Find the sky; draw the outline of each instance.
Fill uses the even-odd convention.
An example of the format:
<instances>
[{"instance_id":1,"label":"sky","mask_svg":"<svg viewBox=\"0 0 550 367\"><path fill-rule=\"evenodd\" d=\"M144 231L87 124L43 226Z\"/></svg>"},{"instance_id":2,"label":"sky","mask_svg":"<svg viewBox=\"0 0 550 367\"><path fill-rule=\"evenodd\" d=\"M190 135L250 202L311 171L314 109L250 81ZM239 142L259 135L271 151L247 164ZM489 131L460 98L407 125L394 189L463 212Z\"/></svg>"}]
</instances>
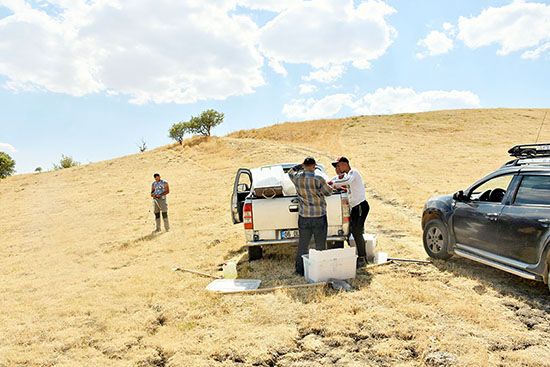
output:
<instances>
[{"instance_id":1,"label":"sky","mask_svg":"<svg viewBox=\"0 0 550 367\"><path fill-rule=\"evenodd\" d=\"M170 143L167 133L173 123L188 120L210 107L226 114L224 123L213 130L216 135L288 121L462 108L550 108L550 1L378 0L70 0L0 0L0 149L15 158L17 173L33 172L37 166L48 170L65 154L84 164L137 152L142 138L150 149Z\"/></svg>"}]
</instances>

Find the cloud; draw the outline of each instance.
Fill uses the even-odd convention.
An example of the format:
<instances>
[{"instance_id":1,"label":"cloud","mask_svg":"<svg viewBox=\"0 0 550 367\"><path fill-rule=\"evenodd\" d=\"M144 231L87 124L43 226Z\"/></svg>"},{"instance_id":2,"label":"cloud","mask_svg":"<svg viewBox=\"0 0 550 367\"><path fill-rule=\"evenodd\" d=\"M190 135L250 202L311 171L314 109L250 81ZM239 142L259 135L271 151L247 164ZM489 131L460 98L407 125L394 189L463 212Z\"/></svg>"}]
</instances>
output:
<instances>
[{"instance_id":1,"label":"cloud","mask_svg":"<svg viewBox=\"0 0 550 367\"><path fill-rule=\"evenodd\" d=\"M299 87L299 94L308 94L317 91L317 87L315 85L309 84L300 84Z\"/></svg>"},{"instance_id":2,"label":"cloud","mask_svg":"<svg viewBox=\"0 0 550 367\"><path fill-rule=\"evenodd\" d=\"M300 0L238 0L238 5L251 9L256 10L265 10L275 12L280 12L293 6L300 3Z\"/></svg>"},{"instance_id":3,"label":"cloud","mask_svg":"<svg viewBox=\"0 0 550 367\"><path fill-rule=\"evenodd\" d=\"M361 97L357 98L350 94L339 94L329 95L317 100L312 98L308 99L296 99L283 106L283 114L291 118L304 119L329 118L339 113L345 108L349 108L356 114L370 115L375 114L389 114L409 112L409 113L436 110L449 109L476 108L480 107L480 98L471 91L464 91L452 90L448 91L440 90L434 90L419 92L411 88L395 87L387 87L378 89Z\"/></svg>"},{"instance_id":4,"label":"cloud","mask_svg":"<svg viewBox=\"0 0 550 367\"><path fill-rule=\"evenodd\" d=\"M533 50L526 51L520 56L524 59L537 59L546 52L550 50L550 42L548 42Z\"/></svg>"},{"instance_id":5,"label":"cloud","mask_svg":"<svg viewBox=\"0 0 550 367\"><path fill-rule=\"evenodd\" d=\"M310 72L307 76L301 77L305 81L315 81L323 83L330 83L339 79L343 74L346 68L342 65L329 65L327 67Z\"/></svg>"},{"instance_id":6,"label":"cloud","mask_svg":"<svg viewBox=\"0 0 550 367\"><path fill-rule=\"evenodd\" d=\"M456 34L456 29L454 25L448 22L444 22L446 23L443 23L442 27L444 31L453 36Z\"/></svg>"},{"instance_id":7,"label":"cloud","mask_svg":"<svg viewBox=\"0 0 550 367\"><path fill-rule=\"evenodd\" d=\"M396 11L384 2L379 0L370 0L361 2L356 7L353 0L314 0L298 2L295 6L282 12L269 22L261 29L259 39L261 51L270 59L277 60L282 63L308 64L318 69L350 62L357 68L367 68L370 61L378 58L384 54L396 36L397 32L386 20L386 16Z\"/></svg>"},{"instance_id":8,"label":"cloud","mask_svg":"<svg viewBox=\"0 0 550 367\"><path fill-rule=\"evenodd\" d=\"M16 148L12 145L7 143L0 143L0 151L9 151L13 153L15 153L17 152Z\"/></svg>"},{"instance_id":9,"label":"cloud","mask_svg":"<svg viewBox=\"0 0 550 367\"><path fill-rule=\"evenodd\" d=\"M550 42L550 4L538 3L532 3L521 1L515 1L510 4L500 7L491 7L484 10L477 16L469 17L460 17L458 21L458 39L462 40L467 47L474 49L495 44L499 46L497 54L506 55L516 51L525 50L526 58L536 58L544 51L548 50L548 46L544 46Z\"/></svg>"},{"instance_id":10,"label":"cloud","mask_svg":"<svg viewBox=\"0 0 550 367\"><path fill-rule=\"evenodd\" d=\"M272 59L271 58L268 62L268 65L277 73L284 76L287 76L288 73L285 67L279 61Z\"/></svg>"},{"instance_id":11,"label":"cloud","mask_svg":"<svg viewBox=\"0 0 550 367\"><path fill-rule=\"evenodd\" d=\"M312 98L308 99L300 99L294 100L283 106L283 114L291 118L302 119L312 119L328 117L332 116L338 113L344 106L348 106L353 104L352 94L334 94L322 98L318 100Z\"/></svg>"},{"instance_id":12,"label":"cloud","mask_svg":"<svg viewBox=\"0 0 550 367\"><path fill-rule=\"evenodd\" d=\"M121 1L53 0L39 2L43 6L35 8L22 0L1 0L2 4L14 13L0 20L0 74L8 78L7 88L18 90L40 89L77 96L100 92L129 96L131 103L191 103L202 100L219 99L250 93L265 83L261 71L264 60L257 47L258 26L248 17L243 15L229 15L236 3L231 1L221 1L213 3L192 0L184 2L167 0L147 1Z\"/></svg>"},{"instance_id":13,"label":"cloud","mask_svg":"<svg viewBox=\"0 0 550 367\"><path fill-rule=\"evenodd\" d=\"M367 94L355 102L354 112L362 114L388 114L410 112L421 112L435 110L449 109L472 108L480 107L480 100L478 96L470 91L464 91L452 90L448 91L440 90L434 90L418 92L411 88L395 87L388 87L378 89L372 93Z\"/></svg>"},{"instance_id":14,"label":"cloud","mask_svg":"<svg viewBox=\"0 0 550 367\"><path fill-rule=\"evenodd\" d=\"M453 40L446 35L445 33L437 31L431 31L426 37L418 42L418 45L424 48L426 50L423 52L417 53L417 58L421 59L427 56L432 56L444 54L448 53L453 47Z\"/></svg>"}]
</instances>

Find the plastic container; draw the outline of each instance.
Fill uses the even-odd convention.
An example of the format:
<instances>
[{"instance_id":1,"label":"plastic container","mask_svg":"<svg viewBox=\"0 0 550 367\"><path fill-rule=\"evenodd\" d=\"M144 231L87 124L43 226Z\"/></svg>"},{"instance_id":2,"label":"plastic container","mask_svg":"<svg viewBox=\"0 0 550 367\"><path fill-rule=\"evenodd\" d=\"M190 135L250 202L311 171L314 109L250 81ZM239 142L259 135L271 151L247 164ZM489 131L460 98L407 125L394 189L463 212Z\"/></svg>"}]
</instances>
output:
<instances>
[{"instance_id":1,"label":"plastic container","mask_svg":"<svg viewBox=\"0 0 550 367\"><path fill-rule=\"evenodd\" d=\"M376 264L380 264L384 263L388 261L388 254L384 252L377 252L374 257L374 263Z\"/></svg>"},{"instance_id":2,"label":"plastic container","mask_svg":"<svg viewBox=\"0 0 550 367\"><path fill-rule=\"evenodd\" d=\"M253 290L259 288L262 280L252 279L216 279L209 284L206 288L208 291L220 293L229 293L249 290Z\"/></svg>"},{"instance_id":3,"label":"plastic container","mask_svg":"<svg viewBox=\"0 0 550 367\"><path fill-rule=\"evenodd\" d=\"M231 261L226 264L222 266L223 277L226 279L235 279L238 277L237 266L236 262L232 261Z\"/></svg>"},{"instance_id":4,"label":"plastic container","mask_svg":"<svg viewBox=\"0 0 550 367\"><path fill-rule=\"evenodd\" d=\"M311 249L308 255L303 255L304 271L304 275L307 281L311 283L326 281L330 279L336 279L343 280L355 278L356 274L356 265L357 257L355 254L355 248L346 248L342 249L336 249L320 251Z\"/></svg>"},{"instance_id":5,"label":"plastic container","mask_svg":"<svg viewBox=\"0 0 550 367\"><path fill-rule=\"evenodd\" d=\"M365 247L367 259L368 262L373 262L374 260L375 253L377 241L377 237L375 234L371 234L365 233L363 236L365 243ZM354 240L353 235L350 235L349 244L352 247L356 247L355 238Z\"/></svg>"},{"instance_id":6,"label":"plastic container","mask_svg":"<svg viewBox=\"0 0 550 367\"><path fill-rule=\"evenodd\" d=\"M377 240L377 236L374 234L363 234L364 238L366 247L366 251L367 261L371 262L374 260L376 247Z\"/></svg>"}]
</instances>

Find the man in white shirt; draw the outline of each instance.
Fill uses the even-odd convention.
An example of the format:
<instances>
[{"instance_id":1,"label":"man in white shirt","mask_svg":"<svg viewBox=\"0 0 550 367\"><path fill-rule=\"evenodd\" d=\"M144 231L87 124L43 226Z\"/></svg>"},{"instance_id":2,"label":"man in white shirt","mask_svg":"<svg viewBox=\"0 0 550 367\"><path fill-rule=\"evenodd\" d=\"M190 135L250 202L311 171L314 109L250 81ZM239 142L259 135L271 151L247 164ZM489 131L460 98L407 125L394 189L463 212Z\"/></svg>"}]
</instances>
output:
<instances>
[{"instance_id":1,"label":"man in white shirt","mask_svg":"<svg viewBox=\"0 0 550 367\"><path fill-rule=\"evenodd\" d=\"M332 164L336 169L339 177L328 183L335 188L344 188L348 191L349 201L351 209L350 220L350 231L354 238L357 247L358 257L357 266L360 267L366 265L366 253L365 242L363 237L364 229L364 225L370 209L369 205L366 199L365 187L360 172L350 167L349 160L345 157L338 157ZM340 174L344 174L342 178Z\"/></svg>"}]
</instances>

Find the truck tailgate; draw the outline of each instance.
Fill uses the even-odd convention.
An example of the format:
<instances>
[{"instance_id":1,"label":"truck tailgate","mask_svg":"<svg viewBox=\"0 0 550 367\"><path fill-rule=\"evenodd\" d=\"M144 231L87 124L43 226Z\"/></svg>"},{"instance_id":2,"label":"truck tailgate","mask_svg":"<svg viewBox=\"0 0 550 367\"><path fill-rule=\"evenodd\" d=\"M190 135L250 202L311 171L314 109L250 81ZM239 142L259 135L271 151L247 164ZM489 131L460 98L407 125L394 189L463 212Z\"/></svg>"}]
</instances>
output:
<instances>
[{"instance_id":1,"label":"truck tailgate","mask_svg":"<svg viewBox=\"0 0 550 367\"><path fill-rule=\"evenodd\" d=\"M278 197L271 199L253 199L252 203L254 230L269 230L294 229L298 229L298 217L299 213L289 211L298 205L296 196L290 196L286 197ZM341 198L339 194L334 194L326 198L327 204L327 217L329 227L335 226L342 227L342 215Z\"/></svg>"}]
</instances>

